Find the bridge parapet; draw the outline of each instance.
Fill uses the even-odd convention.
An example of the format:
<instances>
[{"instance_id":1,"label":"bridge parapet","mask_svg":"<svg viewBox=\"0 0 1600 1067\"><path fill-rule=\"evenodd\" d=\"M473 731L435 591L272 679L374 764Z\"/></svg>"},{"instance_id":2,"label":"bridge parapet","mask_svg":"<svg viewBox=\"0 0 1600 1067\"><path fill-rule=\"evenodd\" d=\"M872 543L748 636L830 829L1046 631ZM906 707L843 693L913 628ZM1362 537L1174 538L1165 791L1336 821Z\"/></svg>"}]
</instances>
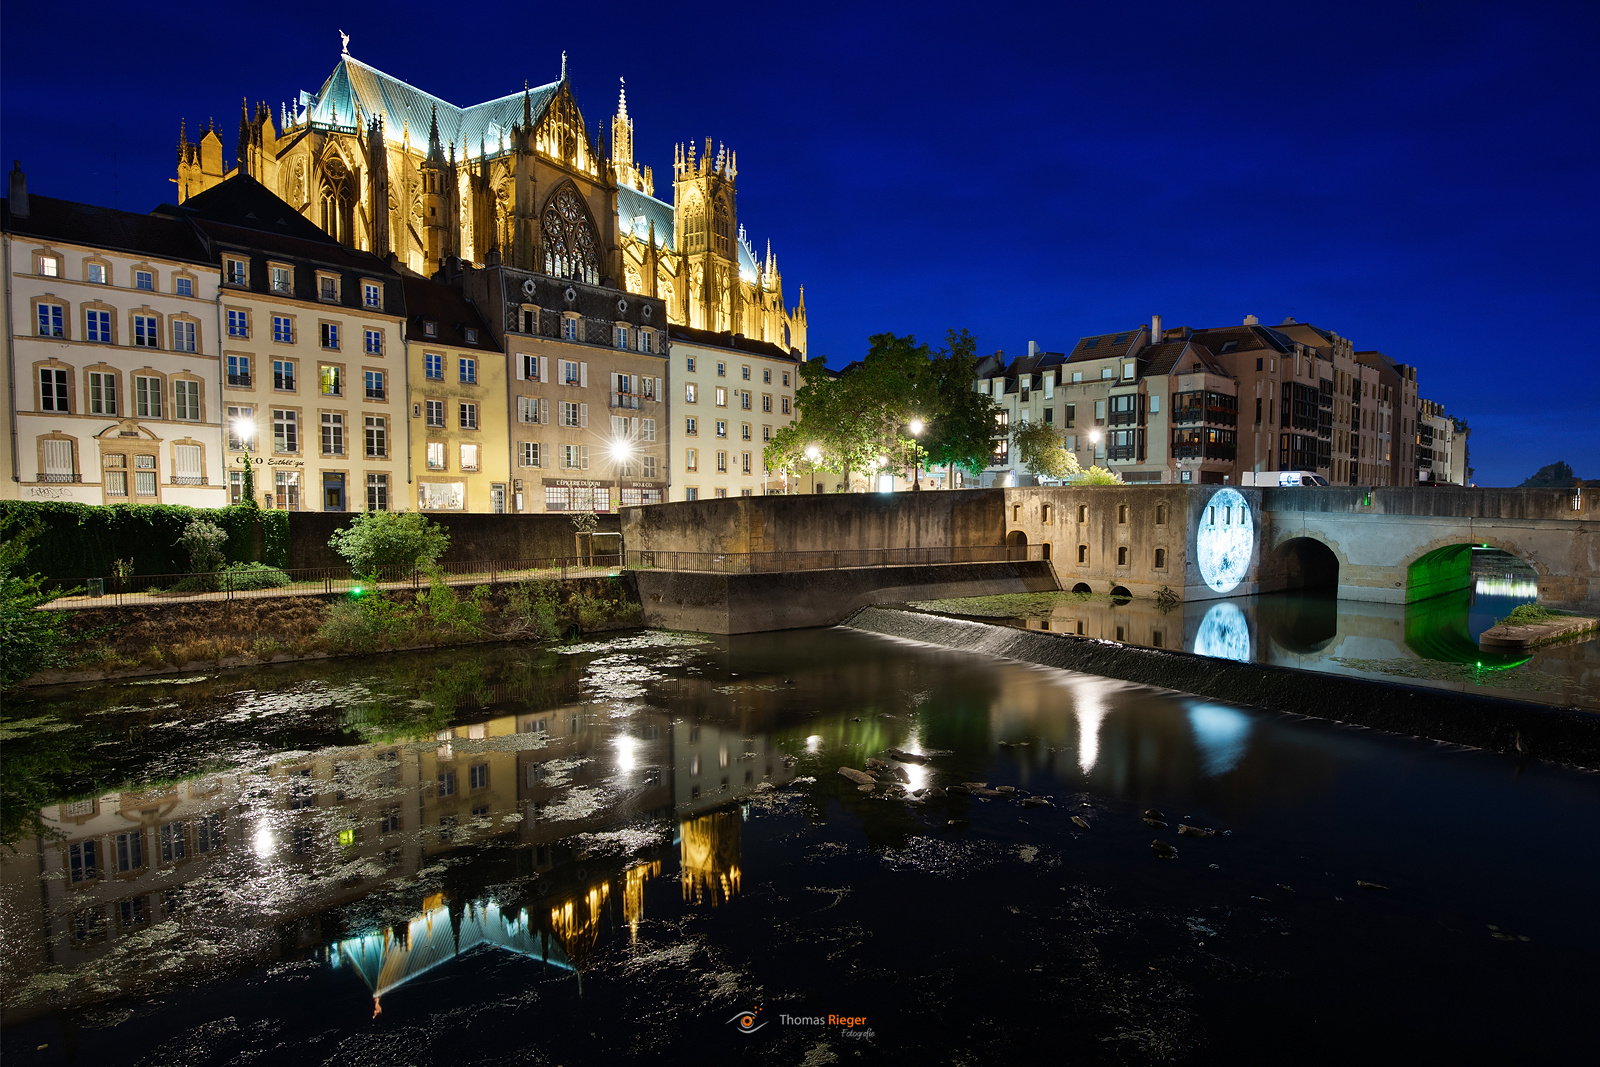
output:
<instances>
[{"instance_id":1,"label":"bridge parapet","mask_svg":"<svg viewBox=\"0 0 1600 1067\"><path fill-rule=\"evenodd\" d=\"M1441 486L1404 488L1262 488L1262 510L1268 512L1339 512L1357 514L1424 516L1447 518L1560 521L1580 521L1600 518L1600 492L1591 490L1540 488L1512 488L1504 489Z\"/></svg>"}]
</instances>

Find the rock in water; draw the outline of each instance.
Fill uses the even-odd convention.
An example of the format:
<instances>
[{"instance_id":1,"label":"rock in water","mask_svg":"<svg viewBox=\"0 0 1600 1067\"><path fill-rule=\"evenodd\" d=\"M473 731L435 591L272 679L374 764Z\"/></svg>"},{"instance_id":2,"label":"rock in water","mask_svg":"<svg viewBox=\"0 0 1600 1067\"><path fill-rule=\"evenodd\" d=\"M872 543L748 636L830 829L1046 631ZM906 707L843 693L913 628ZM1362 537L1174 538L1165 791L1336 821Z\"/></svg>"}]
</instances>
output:
<instances>
[{"instance_id":1,"label":"rock in water","mask_svg":"<svg viewBox=\"0 0 1600 1067\"><path fill-rule=\"evenodd\" d=\"M859 792L869 793L873 790L874 786L865 784L856 787Z\"/></svg>"},{"instance_id":2,"label":"rock in water","mask_svg":"<svg viewBox=\"0 0 1600 1067\"><path fill-rule=\"evenodd\" d=\"M1050 806L1049 800L1041 797L1030 797L1022 799L1022 803L1025 808L1034 808L1044 806Z\"/></svg>"},{"instance_id":3,"label":"rock in water","mask_svg":"<svg viewBox=\"0 0 1600 1067\"><path fill-rule=\"evenodd\" d=\"M1168 860L1177 858L1177 851L1172 845L1159 839L1154 839L1151 844L1152 852L1155 858L1162 860Z\"/></svg>"},{"instance_id":4,"label":"rock in water","mask_svg":"<svg viewBox=\"0 0 1600 1067\"><path fill-rule=\"evenodd\" d=\"M878 771L887 770L889 765L885 762L879 759L868 757L865 762L866 768L870 771Z\"/></svg>"},{"instance_id":5,"label":"rock in water","mask_svg":"<svg viewBox=\"0 0 1600 1067\"><path fill-rule=\"evenodd\" d=\"M876 779L862 771L853 768L841 766L838 771L840 775L856 783L857 785L871 787L876 785Z\"/></svg>"},{"instance_id":6,"label":"rock in water","mask_svg":"<svg viewBox=\"0 0 1600 1067\"><path fill-rule=\"evenodd\" d=\"M954 784L949 786L947 792L953 795L965 795L970 793L970 789L966 786L961 784Z\"/></svg>"},{"instance_id":7,"label":"rock in water","mask_svg":"<svg viewBox=\"0 0 1600 1067\"><path fill-rule=\"evenodd\" d=\"M1143 812L1143 816L1148 819L1165 820L1165 814L1155 809L1147 809Z\"/></svg>"},{"instance_id":8,"label":"rock in water","mask_svg":"<svg viewBox=\"0 0 1600 1067\"><path fill-rule=\"evenodd\" d=\"M1082 829L1086 830L1090 829L1089 823L1080 816L1075 815L1071 817L1071 821Z\"/></svg>"},{"instance_id":9,"label":"rock in water","mask_svg":"<svg viewBox=\"0 0 1600 1067\"><path fill-rule=\"evenodd\" d=\"M925 764L930 762L930 757L920 754L907 752L896 748L888 748L886 753L889 757L901 762L917 764Z\"/></svg>"},{"instance_id":10,"label":"rock in water","mask_svg":"<svg viewBox=\"0 0 1600 1067\"><path fill-rule=\"evenodd\" d=\"M968 790L973 790L987 787L987 783L983 782L962 782L961 785L965 786Z\"/></svg>"},{"instance_id":11,"label":"rock in water","mask_svg":"<svg viewBox=\"0 0 1600 1067\"><path fill-rule=\"evenodd\" d=\"M1158 828L1167 828L1169 824L1165 820L1147 816L1142 820L1149 825Z\"/></svg>"},{"instance_id":12,"label":"rock in water","mask_svg":"<svg viewBox=\"0 0 1600 1067\"><path fill-rule=\"evenodd\" d=\"M1375 889L1386 890L1390 887L1381 884L1357 879L1356 883L1360 888L1369 889Z\"/></svg>"},{"instance_id":13,"label":"rock in water","mask_svg":"<svg viewBox=\"0 0 1600 1067\"><path fill-rule=\"evenodd\" d=\"M1005 794L1014 794L1016 790L1015 786L1005 785L999 785L994 788L999 792Z\"/></svg>"},{"instance_id":14,"label":"rock in water","mask_svg":"<svg viewBox=\"0 0 1600 1067\"><path fill-rule=\"evenodd\" d=\"M1207 838L1215 836L1215 831L1208 828L1202 828L1187 824L1180 823L1179 829L1179 833L1183 835L1201 838Z\"/></svg>"}]
</instances>

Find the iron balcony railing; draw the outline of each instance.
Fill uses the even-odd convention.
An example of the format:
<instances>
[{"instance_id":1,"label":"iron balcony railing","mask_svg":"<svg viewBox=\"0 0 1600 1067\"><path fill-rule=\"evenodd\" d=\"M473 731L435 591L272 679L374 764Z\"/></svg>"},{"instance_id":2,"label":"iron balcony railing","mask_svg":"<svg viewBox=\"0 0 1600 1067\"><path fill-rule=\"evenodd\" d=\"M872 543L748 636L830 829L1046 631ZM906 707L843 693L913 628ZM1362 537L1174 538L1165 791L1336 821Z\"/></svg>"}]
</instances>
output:
<instances>
[{"instance_id":1,"label":"iron balcony railing","mask_svg":"<svg viewBox=\"0 0 1600 1067\"><path fill-rule=\"evenodd\" d=\"M626 555L627 568L710 573L767 573L903 566L936 565L1041 560L1045 558L1043 544L1022 545L956 546L893 548L720 553L687 551L629 550Z\"/></svg>"}]
</instances>

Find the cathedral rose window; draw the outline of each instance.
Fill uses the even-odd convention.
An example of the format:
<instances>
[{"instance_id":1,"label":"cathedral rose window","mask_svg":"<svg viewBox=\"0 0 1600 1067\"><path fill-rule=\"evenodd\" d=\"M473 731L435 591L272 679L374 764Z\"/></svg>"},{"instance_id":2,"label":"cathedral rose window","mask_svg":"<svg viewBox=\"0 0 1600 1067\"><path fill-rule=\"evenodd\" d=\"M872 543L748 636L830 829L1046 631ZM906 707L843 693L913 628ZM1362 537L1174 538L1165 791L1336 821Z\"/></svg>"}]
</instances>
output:
<instances>
[{"instance_id":1,"label":"cathedral rose window","mask_svg":"<svg viewBox=\"0 0 1600 1067\"><path fill-rule=\"evenodd\" d=\"M545 273L552 276L572 279L598 285L598 257L596 251L597 242L585 208L574 187L569 184L559 190L546 205L542 220L543 237L545 252Z\"/></svg>"}]
</instances>

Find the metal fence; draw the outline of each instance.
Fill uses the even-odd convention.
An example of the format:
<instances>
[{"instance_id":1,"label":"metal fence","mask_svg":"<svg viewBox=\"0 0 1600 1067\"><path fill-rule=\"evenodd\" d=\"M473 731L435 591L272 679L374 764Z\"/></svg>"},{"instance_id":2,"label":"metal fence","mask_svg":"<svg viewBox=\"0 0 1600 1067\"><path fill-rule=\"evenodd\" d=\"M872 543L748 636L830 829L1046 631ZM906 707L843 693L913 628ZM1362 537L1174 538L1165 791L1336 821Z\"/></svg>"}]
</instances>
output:
<instances>
[{"instance_id":1,"label":"metal fence","mask_svg":"<svg viewBox=\"0 0 1600 1067\"><path fill-rule=\"evenodd\" d=\"M1012 545L789 551L746 553L722 553L630 550L626 554L628 568L717 573L763 573L793 571L833 570L871 567L1025 561L1046 559L1046 545Z\"/></svg>"},{"instance_id":2,"label":"metal fence","mask_svg":"<svg viewBox=\"0 0 1600 1067\"><path fill-rule=\"evenodd\" d=\"M381 567L376 575L357 576L348 566L324 568L271 569L253 572L224 571L194 574L140 575L94 579L76 585L54 583L68 591L45 606L51 608L78 608L209 601L354 592L360 590L420 590L430 583L430 574L410 567ZM615 573L623 564L620 552L565 557L440 563L436 568L451 586L491 585L540 579L579 577ZM262 574L269 574L273 584L264 584Z\"/></svg>"}]
</instances>

